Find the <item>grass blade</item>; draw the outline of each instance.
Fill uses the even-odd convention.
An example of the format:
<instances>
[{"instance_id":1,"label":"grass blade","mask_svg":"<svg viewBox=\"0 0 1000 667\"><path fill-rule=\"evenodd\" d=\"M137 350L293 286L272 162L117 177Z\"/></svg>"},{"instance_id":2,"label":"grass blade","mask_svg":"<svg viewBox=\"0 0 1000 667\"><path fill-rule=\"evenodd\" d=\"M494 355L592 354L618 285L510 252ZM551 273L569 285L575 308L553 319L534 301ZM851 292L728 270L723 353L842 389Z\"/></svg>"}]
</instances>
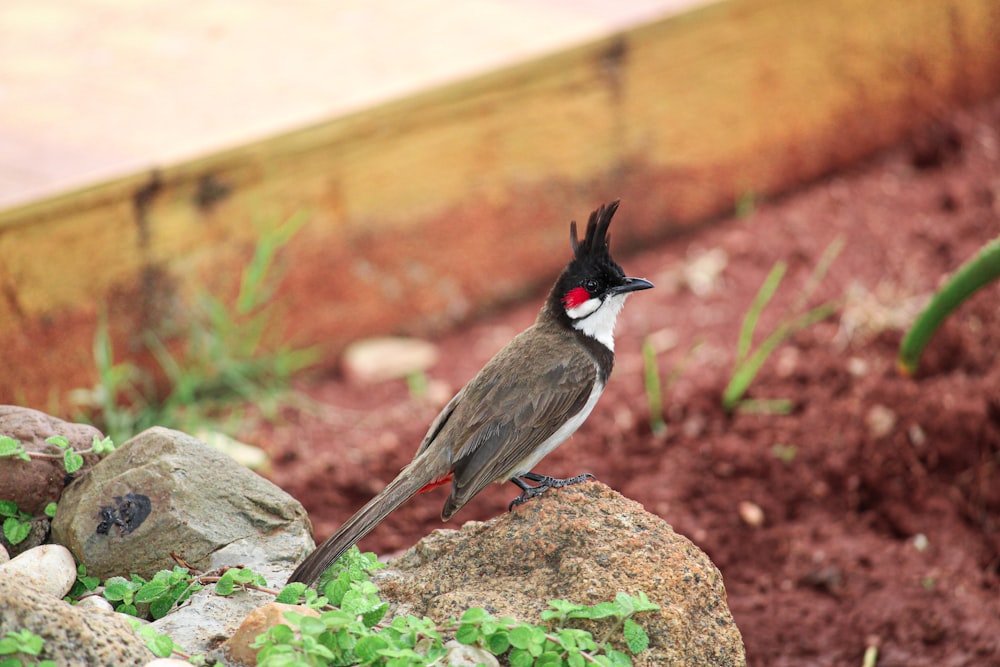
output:
<instances>
[{"instance_id":1,"label":"grass blade","mask_svg":"<svg viewBox=\"0 0 1000 667\"><path fill-rule=\"evenodd\" d=\"M746 360L751 348L753 335L762 312L773 297L787 269L787 264L782 261L777 261L762 284L748 310L742 325L738 341L735 365L739 367Z\"/></svg>"},{"instance_id":2,"label":"grass blade","mask_svg":"<svg viewBox=\"0 0 1000 667\"><path fill-rule=\"evenodd\" d=\"M905 375L911 375L916 371L922 351L933 336L945 318L970 296L984 286L1000 277L1000 237L989 242L970 260L961 266L956 272L933 296L924 310L918 317L903 339L897 360L898 369Z\"/></svg>"}]
</instances>

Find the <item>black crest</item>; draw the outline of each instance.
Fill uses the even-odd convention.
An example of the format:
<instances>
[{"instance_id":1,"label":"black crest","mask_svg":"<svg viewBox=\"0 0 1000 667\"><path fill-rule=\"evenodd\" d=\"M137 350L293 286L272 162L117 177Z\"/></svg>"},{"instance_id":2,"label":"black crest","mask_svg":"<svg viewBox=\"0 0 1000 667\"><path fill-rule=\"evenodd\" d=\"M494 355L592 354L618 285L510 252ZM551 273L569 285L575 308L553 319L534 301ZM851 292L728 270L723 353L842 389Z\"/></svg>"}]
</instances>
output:
<instances>
[{"instance_id":1,"label":"black crest","mask_svg":"<svg viewBox=\"0 0 1000 667\"><path fill-rule=\"evenodd\" d=\"M570 228L570 239L575 259L581 261L610 260L609 238L608 229L612 219L619 205L619 199L602 206L590 214L584 239L580 241L577 235L576 221L572 221Z\"/></svg>"}]
</instances>

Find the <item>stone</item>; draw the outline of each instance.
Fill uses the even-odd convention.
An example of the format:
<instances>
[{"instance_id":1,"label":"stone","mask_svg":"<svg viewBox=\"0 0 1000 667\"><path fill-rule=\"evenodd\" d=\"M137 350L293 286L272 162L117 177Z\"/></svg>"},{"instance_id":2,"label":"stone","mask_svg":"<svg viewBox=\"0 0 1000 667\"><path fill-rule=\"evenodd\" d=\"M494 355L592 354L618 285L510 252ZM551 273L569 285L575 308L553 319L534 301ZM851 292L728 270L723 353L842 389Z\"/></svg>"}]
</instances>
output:
<instances>
[{"instance_id":1,"label":"stone","mask_svg":"<svg viewBox=\"0 0 1000 667\"><path fill-rule=\"evenodd\" d=\"M27 630L41 637L45 642L38 660L51 660L61 667L79 667L99 665L113 665L117 667L142 666L156 657L146 648L144 640L136 635L122 615L93 609L81 610L68 603L7 578L0 576L0 635L23 630Z\"/></svg>"},{"instance_id":2,"label":"stone","mask_svg":"<svg viewBox=\"0 0 1000 667\"><path fill-rule=\"evenodd\" d=\"M76 562L69 550L59 544L45 544L33 548L20 554L8 562L0 565L0 578L23 584L27 584L39 591L60 599L67 595L75 582L77 574Z\"/></svg>"},{"instance_id":3,"label":"stone","mask_svg":"<svg viewBox=\"0 0 1000 667\"><path fill-rule=\"evenodd\" d=\"M157 658L145 664L145 667L190 667L192 663L187 661L175 658Z\"/></svg>"},{"instance_id":4,"label":"stone","mask_svg":"<svg viewBox=\"0 0 1000 667\"><path fill-rule=\"evenodd\" d=\"M258 649L249 647L259 635L279 624L288 624L284 617L285 612L291 611L308 616L319 617L319 613L312 609L302 606L272 602L259 607L248 614L239 627L210 657L231 666L252 667L257 664Z\"/></svg>"},{"instance_id":5,"label":"stone","mask_svg":"<svg viewBox=\"0 0 1000 667\"><path fill-rule=\"evenodd\" d=\"M187 653L192 655L207 653L227 640L238 628L245 617L255 609L273 600L274 595L254 590L237 591L228 596L215 595L213 586L209 586L196 592L183 605L162 618L150 623L158 632L166 634ZM290 568L283 571L275 580L284 582L292 572ZM269 581L269 585L274 588L279 587Z\"/></svg>"},{"instance_id":6,"label":"stone","mask_svg":"<svg viewBox=\"0 0 1000 667\"><path fill-rule=\"evenodd\" d=\"M4 564L10 560L10 556L6 548L2 545L0 545L0 565Z\"/></svg>"},{"instance_id":7,"label":"stone","mask_svg":"<svg viewBox=\"0 0 1000 667\"><path fill-rule=\"evenodd\" d=\"M61 460L62 450L44 441L51 436L60 435L67 439L71 447L78 451L92 447L94 437L103 438L103 434L92 426L67 422L36 410L10 405L0 405L0 434L16 439L23 445L27 452L50 455L56 458L32 458L31 462L11 457L0 458L0 499L11 500L18 504L19 509L29 514L40 515L48 503L58 501L68 480L81 474L100 459L96 454L85 454L83 467L72 476L68 476Z\"/></svg>"},{"instance_id":8,"label":"stone","mask_svg":"<svg viewBox=\"0 0 1000 667\"><path fill-rule=\"evenodd\" d=\"M499 667L499 661L495 656L484 649L473 646L464 645L454 640L445 643L444 648L448 651L445 664L450 667Z\"/></svg>"},{"instance_id":9,"label":"stone","mask_svg":"<svg viewBox=\"0 0 1000 667\"><path fill-rule=\"evenodd\" d=\"M418 339L399 337L379 337L361 340L350 345L343 353L342 364L345 375L358 381L371 383L401 378L426 371L436 362L438 354L436 346L430 342Z\"/></svg>"},{"instance_id":10,"label":"stone","mask_svg":"<svg viewBox=\"0 0 1000 667\"><path fill-rule=\"evenodd\" d=\"M563 599L587 605L613 600L619 591L634 595L641 591L662 609L636 618L650 636L650 649L634 657L634 665L743 667L746 663L743 641L729 610L721 574L705 554L658 517L601 484L594 482L556 489L486 523L470 522L457 531L436 530L376 575L383 597L396 603L390 613L428 616L440 622L459 616L470 607L482 607L494 614L536 623L550 599ZM584 627L599 635L607 629L598 621ZM615 647L626 651L620 641Z\"/></svg>"},{"instance_id":11,"label":"stone","mask_svg":"<svg viewBox=\"0 0 1000 667\"><path fill-rule=\"evenodd\" d=\"M87 609L94 608L109 612L114 610L112 603L100 595L88 595L81 598L76 605L79 609Z\"/></svg>"},{"instance_id":12,"label":"stone","mask_svg":"<svg viewBox=\"0 0 1000 667\"><path fill-rule=\"evenodd\" d=\"M309 521L303 506L277 486L189 435L156 426L127 441L65 490L52 525L53 540L68 547L93 577L140 575L149 579L156 571L174 567L172 552L197 569L209 571L224 566L244 565L265 574L293 566L314 548Z\"/></svg>"}]
</instances>

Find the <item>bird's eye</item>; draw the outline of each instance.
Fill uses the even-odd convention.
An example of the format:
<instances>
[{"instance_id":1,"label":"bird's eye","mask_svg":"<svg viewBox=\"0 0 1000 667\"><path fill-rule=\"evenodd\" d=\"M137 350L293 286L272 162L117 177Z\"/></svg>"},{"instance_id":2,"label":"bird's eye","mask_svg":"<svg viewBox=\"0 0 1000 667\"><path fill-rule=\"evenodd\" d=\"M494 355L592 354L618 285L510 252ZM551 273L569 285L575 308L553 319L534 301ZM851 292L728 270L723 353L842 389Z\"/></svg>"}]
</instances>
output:
<instances>
[{"instance_id":1,"label":"bird's eye","mask_svg":"<svg viewBox=\"0 0 1000 667\"><path fill-rule=\"evenodd\" d=\"M599 282L595 279L590 279L585 282L584 286L588 293L592 295L598 293L599 289Z\"/></svg>"}]
</instances>

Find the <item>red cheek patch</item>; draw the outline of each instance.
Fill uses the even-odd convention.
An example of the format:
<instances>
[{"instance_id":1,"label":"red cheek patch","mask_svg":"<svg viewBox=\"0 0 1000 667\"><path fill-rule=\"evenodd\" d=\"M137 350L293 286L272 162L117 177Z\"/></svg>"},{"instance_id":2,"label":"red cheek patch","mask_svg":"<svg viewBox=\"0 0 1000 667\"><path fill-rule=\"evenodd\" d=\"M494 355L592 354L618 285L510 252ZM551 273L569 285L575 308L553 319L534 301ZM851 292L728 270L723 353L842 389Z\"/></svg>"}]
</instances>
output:
<instances>
[{"instance_id":1,"label":"red cheek patch","mask_svg":"<svg viewBox=\"0 0 1000 667\"><path fill-rule=\"evenodd\" d=\"M562 301L566 309L571 309L580 305L589 300L591 296L585 288L581 287L576 287L568 292L563 298Z\"/></svg>"}]
</instances>

